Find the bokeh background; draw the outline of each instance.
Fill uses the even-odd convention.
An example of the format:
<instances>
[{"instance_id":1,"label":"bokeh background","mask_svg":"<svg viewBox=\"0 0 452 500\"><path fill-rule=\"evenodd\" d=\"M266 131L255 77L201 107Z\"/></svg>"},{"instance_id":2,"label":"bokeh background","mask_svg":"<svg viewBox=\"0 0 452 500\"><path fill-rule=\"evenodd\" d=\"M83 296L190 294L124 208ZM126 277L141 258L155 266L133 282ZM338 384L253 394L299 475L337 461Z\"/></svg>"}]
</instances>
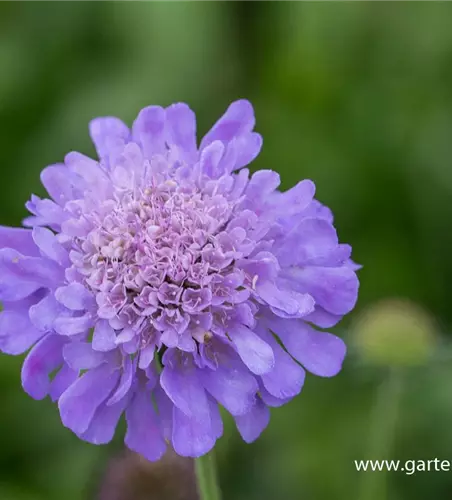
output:
<instances>
[{"instance_id":1,"label":"bokeh background","mask_svg":"<svg viewBox=\"0 0 452 500\"><path fill-rule=\"evenodd\" d=\"M317 198L332 207L341 239L353 245L355 261L362 263L360 298L356 310L338 329L351 346L342 374L330 381L309 376L302 394L286 407L274 410L269 428L253 446L242 443L231 420L225 418L226 432L217 449L220 478L225 500L419 500L452 498L452 472L357 473L354 459L452 459L452 5L447 3L155 2L0 2L0 224L18 225L26 213L23 205L31 193L43 194L38 175L44 166L61 160L70 149L94 154L87 132L87 122L98 115L117 115L130 123L144 105L186 101L197 112L200 137L232 101L243 96L254 102L258 131L264 135L264 149L252 168L270 168L281 172L284 189L307 177L317 182ZM83 443L61 425L55 405L31 400L20 388L20 359L0 355L0 500L93 500L112 457L121 452L121 436L106 448ZM159 494L158 480L147 498L167 499ZM169 470L164 477L177 482L180 473Z\"/></svg>"}]
</instances>

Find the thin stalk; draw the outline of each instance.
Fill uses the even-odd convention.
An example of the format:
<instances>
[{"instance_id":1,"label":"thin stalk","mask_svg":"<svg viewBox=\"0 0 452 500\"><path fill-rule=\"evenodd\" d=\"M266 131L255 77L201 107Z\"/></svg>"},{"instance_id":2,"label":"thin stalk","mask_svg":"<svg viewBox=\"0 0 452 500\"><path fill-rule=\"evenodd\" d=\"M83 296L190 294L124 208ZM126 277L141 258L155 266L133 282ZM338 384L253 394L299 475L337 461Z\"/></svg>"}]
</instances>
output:
<instances>
[{"instance_id":1,"label":"thin stalk","mask_svg":"<svg viewBox=\"0 0 452 500\"><path fill-rule=\"evenodd\" d=\"M404 380L403 379L403 369L393 368L389 370L381 384L378 388L373 407L371 416L369 442L366 457L363 457L364 460L390 460L399 413L400 398L403 391ZM387 499L387 470L380 471L368 471L362 473L362 481L360 485L360 500L383 500Z\"/></svg>"},{"instance_id":2,"label":"thin stalk","mask_svg":"<svg viewBox=\"0 0 452 500\"><path fill-rule=\"evenodd\" d=\"M218 483L216 467L213 452L211 452L201 457L195 459L195 469L200 500L221 500L221 492Z\"/></svg>"}]
</instances>

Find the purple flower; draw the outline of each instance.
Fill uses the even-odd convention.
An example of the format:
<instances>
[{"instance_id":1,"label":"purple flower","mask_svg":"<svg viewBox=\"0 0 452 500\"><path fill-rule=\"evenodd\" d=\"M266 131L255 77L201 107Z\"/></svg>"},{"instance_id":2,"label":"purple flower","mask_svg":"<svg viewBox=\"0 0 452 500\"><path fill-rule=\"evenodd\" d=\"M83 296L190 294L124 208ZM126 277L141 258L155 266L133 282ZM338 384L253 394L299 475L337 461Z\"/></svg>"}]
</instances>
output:
<instances>
[{"instance_id":1,"label":"purple flower","mask_svg":"<svg viewBox=\"0 0 452 500\"><path fill-rule=\"evenodd\" d=\"M99 162L72 151L63 163L46 167L40 177L51 199L32 197L26 208L33 214L24 221L26 228L0 227L0 299L4 306L0 318L0 350L15 355L29 351L22 368L22 384L27 393L38 400L48 395L58 404L63 424L84 440L98 444L110 442L122 413L127 420L126 446L152 461L161 458L169 442L179 455L198 457L208 452L223 432L218 403L230 411L245 442L256 440L269 421L269 406L281 406L302 391L306 370L319 376L332 377L340 370L347 349L341 339L320 329L332 327L356 305L358 286L356 267L350 259L351 247L339 243L330 211L314 199L314 183L305 179L287 192L278 192L279 174L267 169L251 174L244 167L255 159L262 146L261 136L253 131L255 120L251 104L243 100L234 102L197 146L194 113L183 103L164 108L153 106L141 110L131 130L117 118L99 118L92 121L89 129L99 157Z\"/></svg>"}]
</instances>

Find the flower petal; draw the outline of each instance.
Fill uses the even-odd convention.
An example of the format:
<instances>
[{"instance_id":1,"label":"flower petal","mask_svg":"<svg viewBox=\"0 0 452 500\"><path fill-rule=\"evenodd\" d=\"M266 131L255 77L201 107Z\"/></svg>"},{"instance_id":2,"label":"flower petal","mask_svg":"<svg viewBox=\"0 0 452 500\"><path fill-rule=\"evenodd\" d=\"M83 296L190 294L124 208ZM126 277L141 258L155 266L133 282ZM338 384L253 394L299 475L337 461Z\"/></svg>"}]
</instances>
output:
<instances>
[{"instance_id":1,"label":"flower petal","mask_svg":"<svg viewBox=\"0 0 452 500\"><path fill-rule=\"evenodd\" d=\"M295 362L287 352L283 350L270 333L265 330L259 333L263 339L272 347L275 358L275 365L273 370L266 374L262 375L262 381L264 386L270 394L280 399L284 399L291 398L299 394L303 386L305 378L305 370Z\"/></svg>"},{"instance_id":2,"label":"flower petal","mask_svg":"<svg viewBox=\"0 0 452 500\"><path fill-rule=\"evenodd\" d=\"M109 179L104 170L100 167L99 163L88 157L77 152L70 152L65 157L65 163L70 171L76 173L85 183L85 189L96 193L99 199L105 199L107 195L111 193L112 187Z\"/></svg>"},{"instance_id":3,"label":"flower petal","mask_svg":"<svg viewBox=\"0 0 452 500\"><path fill-rule=\"evenodd\" d=\"M39 257L40 253L35 244L32 237L32 231L29 229L0 226L0 248L11 248L25 255Z\"/></svg>"},{"instance_id":4,"label":"flower petal","mask_svg":"<svg viewBox=\"0 0 452 500\"><path fill-rule=\"evenodd\" d=\"M43 332L47 332L53 329L53 325L55 320L64 309L62 305L55 299L53 293L49 293L38 303L30 307L29 314L30 320L37 329Z\"/></svg>"},{"instance_id":5,"label":"flower petal","mask_svg":"<svg viewBox=\"0 0 452 500\"><path fill-rule=\"evenodd\" d=\"M141 369L147 369L151 362L153 361L156 349L154 344L152 344L145 347L140 350L139 361L138 367Z\"/></svg>"},{"instance_id":6,"label":"flower petal","mask_svg":"<svg viewBox=\"0 0 452 500\"><path fill-rule=\"evenodd\" d=\"M51 382L50 387L50 396L53 402L57 401L60 397L77 379L79 375L79 370L73 370L67 365L65 363L55 376Z\"/></svg>"},{"instance_id":7,"label":"flower petal","mask_svg":"<svg viewBox=\"0 0 452 500\"><path fill-rule=\"evenodd\" d=\"M253 174L246 188L245 192L246 196L253 204L260 200L264 200L277 189L281 181L280 176L277 172L270 170L259 170Z\"/></svg>"},{"instance_id":8,"label":"flower petal","mask_svg":"<svg viewBox=\"0 0 452 500\"><path fill-rule=\"evenodd\" d=\"M69 214L59 205L49 199L41 199L37 197L32 197L32 201L26 203L26 208L33 214L37 216L34 218L30 217L24 221L24 225L32 226L47 226L53 229L59 230L61 224L69 218ZM26 220L29 224L25 224Z\"/></svg>"},{"instance_id":9,"label":"flower petal","mask_svg":"<svg viewBox=\"0 0 452 500\"><path fill-rule=\"evenodd\" d=\"M223 406L233 415L240 415L248 412L254 404L255 395L258 390L258 385L256 379L248 372L244 366L242 370L235 366L227 368L220 366L216 370L204 369L202 376L204 386L209 393Z\"/></svg>"},{"instance_id":10,"label":"flower petal","mask_svg":"<svg viewBox=\"0 0 452 500\"><path fill-rule=\"evenodd\" d=\"M71 385L62 395L59 400L59 407L61 419L64 425L69 428L78 435L83 434L88 428L98 407L108 398L119 379L119 370L113 371L111 367L106 365L102 365L86 372Z\"/></svg>"},{"instance_id":11,"label":"flower petal","mask_svg":"<svg viewBox=\"0 0 452 500\"><path fill-rule=\"evenodd\" d=\"M30 396L37 400L45 398L49 394L51 383L50 376L51 372L61 366L63 362L62 350L65 339L57 335L50 334L41 339L33 348L28 355L23 363L21 375L23 388Z\"/></svg>"},{"instance_id":12,"label":"flower petal","mask_svg":"<svg viewBox=\"0 0 452 500\"><path fill-rule=\"evenodd\" d=\"M132 386L133 381L136 371L136 363L132 362L131 358L129 356L125 356L123 362L123 369L119 383L117 389L107 402L107 406L115 405L119 401L123 399L129 392Z\"/></svg>"},{"instance_id":13,"label":"flower petal","mask_svg":"<svg viewBox=\"0 0 452 500\"><path fill-rule=\"evenodd\" d=\"M256 402L251 411L244 415L238 416L235 417L236 426L240 434L245 442L250 443L256 440L267 426L270 419L270 413L268 407L264 404L260 398L256 398Z\"/></svg>"},{"instance_id":14,"label":"flower petal","mask_svg":"<svg viewBox=\"0 0 452 500\"><path fill-rule=\"evenodd\" d=\"M39 272L34 276L30 269L30 262L23 272L19 262L29 258L40 263L44 260L36 257L26 257L12 249L6 248L0 250L0 301L14 301L23 299L29 296L44 286L48 284L46 279L40 280Z\"/></svg>"},{"instance_id":15,"label":"flower petal","mask_svg":"<svg viewBox=\"0 0 452 500\"><path fill-rule=\"evenodd\" d=\"M253 133L234 139L234 146L237 150L237 157L235 162L234 169L239 169L247 165L253 161L259 154L261 150L263 142L262 136L260 134L253 132Z\"/></svg>"},{"instance_id":16,"label":"flower petal","mask_svg":"<svg viewBox=\"0 0 452 500\"><path fill-rule=\"evenodd\" d=\"M54 328L56 332L62 335L72 336L80 333L84 333L88 331L93 325L93 319L90 314L84 314L86 315L75 317L59 317L55 319L54 324Z\"/></svg>"},{"instance_id":17,"label":"flower petal","mask_svg":"<svg viewBox=\"0 0 452 500\"><path fill-rule=\"evenodd\" d=\"M301 292L306 292L313 296L317 304L329 312L336 315L343 315L349 313L355 306L357 299L359 284L358 278L353 270L348 267L345 266L341 267L306 267L302 268L292 267L289 271L285 271L284 275L290 279L291 283L295 289Z\"/></svg>"},{"instance_id":18,"label":"flower petal","mask_svg":"<svg viewBox=\"0 0 452 500\"><path fill-rule=\"evenodd\" d=\"M224 150L224 144L220 141L214 141L202 150L200 160L200 167L202 172L208 176L212 178L216 178L220 176L222 172L219 171L218 167L222 157Z\"/></svg>"},{"instance_id":19,"label":"flower petal","mask_svg":"<svg viewBox=\"0 0 452 500\"><path fill-rule=\"evenodd\" d=\"M173 414L173 409L174 405L160 385L156 385L153 390L153 394L157 409L160 426L162 430L163 435L166 440L170 441L172 436Z\"/></svg>"},{"instance_id":20,"label":"flower petal","mask_svg":"<svg viewBox=\"0 0 452 500\"><path fill-rule=\"evenodd\" d=\"M101 117L92 120L89 125L89 129L90 135L100 159L108 159L109 155L117 149L125 145L129 137L130 132L127 126L119 119L115 117Z\"/></svg>"},{"instance_id":21,"label":"flower petal","mask_svg":"<svg viewBox=\"0 0 452 500\"><path fill-rule=\"evenodd\" d=\"M304 321L312 323L317 326L321 328L330 328L334 326L342 319L342 315L335 315L330 313L326 311L320 306L316 306L313 312L303 318Z\"/></svg>"},{"instance_id":22,"label":"flower petal","mask_svg":"<svg viewBox=\"0 0 452 500\"><path fill-rule=\"evenodd\" d=\"M177 103L166 108L166 114L170 137L171 142L181 148L182 150L190 153L196 151L196 120L195 113L184 103Z\"/></svg>"},{"instance_id":23,"label":"flower petal","mask_svg":"<svg viewBox=\"0 0 452 500\"><path fill-rule=\"evenodd\" d=\"M122 414L125 410L128 402L128 398L125 398L113 405L109 405L103 404L98 407L86 431L79 435L80 438L90 443L98 445L109 443L113 438L117 425Z\"/></svg>"},{"instance_id":24,"label":"flower petal","mask_svg":"<svg viewBox=\"0 0 452 500\"><path fill-rule=\"evenodd\" d=\"M64 271L59 265L54 262L44 258L26 256L12 249L5 248L0 250L0 273L4 273L8 276L8 280L14 281L18 287L21 283L26 287L31 283L36 284L42 287L52 287L64 280Z\"/></svg>"},{"instance_id":25,"label":"flower petal","mask_svg":"<svg viewBox=\"0 0 452 500\"><path fill-rule=\"evenodd\" d=\"M86 342L70 342L65 345L63 349L63 357L67 364L74 370L84 370L97 367L105 361L105 356L103 353L93 350L91 344Z\"/></svg>"},{"instance_id":26,"label":"flower petal","mask_svg":"<svg viewBox=\"0 0 452 500\"><path fill-rule=\"evenodd\" d=\"M336 231L332 225L324 219L307 218L301 220L286 236L281 242L277 252L278 259L283 263L285 267L293 265L315 265L317 261L331 254L338 246L338 240ZM296 247L296 252L293 251Z\"/></svg>"},{"instance_id":27,"label":"flower petal","mask_svg":"<svg viewBox=\"0 0 452 500\"><path fill-rule=\"evenodd\" d=\"M109 351L117 347L115 330L112 328L107 320L99 320L96 324L94 330L92 342L92 347L94 350L104 352Z\"/></svg>"},{"instance_id":28,"label":"flower petal","mask_svg":"<svg viewBox=\"0 0 452 500\"><path fill-rule=\"evenodd\" d=\"M269 393L262 383L261 382L260 387L259 394L265 404L270 407L280 407L288 403L292 398L278 398Z\"/></svg>"},{"instance_id":29,"label":"flower petal","mask_svg":"<svg viewBox=\"0 0 452 500\"><path fill-rule=\"evenodd\" d=\"M175 452L182 456L195 458L203 455L207 453L214 447L216 440L216 435L211 426L210 416L208 421L200 421L193 417L189 417L175 406L173 408L173 426L172 441Z\"/></svg>"},{"instance_id":30,"label":"flower petal","mask_svg":"<svg viewBox=\"0 0 452 500\"><path fill-rule=\"evenodd\" d=\"M220 438L223 433L223 423L219 407L216 401L211 397L209 397L209 401L211 420L211 428L212 432L216 439Z\"/></svg>"},{"instance_id":31,"label":"flower petal","mask_svg":"<svg viewBox=\"0 0 452 500\"><path fill-rule=\"evenodd\" d=\"M54 233L47 228L39 227L35 227L32 232L33 241L45 256L65 267L69 267L70 263L68 252L63 247L57 240Z\"/></svg>"},{"instance_id":32,"label":"flower petal","mask_svg":"<svg viewBox=\"0 0 452 500\"><path fill-rule=\"evenodd\" d=\"M55 290L55 298L68 309L76 311L88 310L95 305L95 297L80 283L75 282Z\"/></svg>"},{"instance_id":33,"label":"flower petal","mask_svg":"<svg viewBox=\"0 0 452 500\"><path fill-rule=\"evenodd\" d=\"M150 106L141 110L132 127L132 134L134 141L140 145L145 155L148 159L157 154L162 154L165 150L165 128L166 114L164 109L159 106Z\"/></svg>"},{"instance_id":34,"label":"flower petal","mask_svg":"<svg viewBox=\"0 0 452 500\"><path fill-rule=\"evenodd\" d=\"M209 422L209 409L207 397L205 390L198 376L196 368L173 367L166 365L163 369L160 379L160 383L162 387L175 406L188 416L196 418L200 422L205 421Z\"/></svg>"},{"instance_id":35,"label":"flower petal","mask_svg":"<svg viewBox=\"0 0 452 500\"><path fill-rule=\"evenodd\" d=\"M232 103L228 108L225 113L214 125L211 129L201 141L200 150L202 150L211 143L216 140L227 142L233 139L233 138L252 131L255 124L254 111L250 102L246 100L239 100Z\"/></svg>"},{"instance_id":36,"label":"flower petal","mask_svg":"<svg viewBox=\"0 0 452 500\"><path fill-rule=\"evenodd\" d=\"M312 204L315 193L315 184L310 180L304 180L285 192L274 192L270 198L265 203L266 208L270 210L275 214L286 218L294 215L303 213L306 217L304 210ZM293 225L293 220L291 220L291 228ZM311 216L315 216L314 212Z\"/></svg>"},{"instance_id":37,"label":"flower petal","mask_svg":"<svg viewBox=\"0 0 452 500\"><path fill-rule=\"evenodd\" d=\"M252 373L259 375L270 372L274 366L274 357L272 348L255 333L245 326L237 324L227 332L229 335L236 348L239 355L242 360Z\"/></svg>"},{"instance_id":38,"label":"flower petal","mask_svg":"<svg viewBox=\"0 0 452 500\"><path fill-rule=\"evenodd\" d=\"M150 391L142 389L137 391L132 401L129 405L126 411L127 431L125 438L125 444L131 450L140 454L150 461L157 461L162 457L166 450L166 445L159 426L157 417L152 403Z\"/></svg>"},{"instance_id":39,"label":"flower petal","mask_svg":"<svg viewBox=\"0 0 452 500\"><path fill-rule=\"evenodd\" d=\"M269 281L261 282L257 281L256 291L260 298L267 303L271 307L273 312L278 315L283 317L298 318L305 316L314 310L315 303L313 297L307 293L301 293L288 289L283 289L278 287Z\"/></svg>"},{"instance_id":40,"label":"flower petal","mask_svg":"<svg viewBox=\"0 0 452 500\"><path fill-rule=\"evenodd\" d=\"M0 350L6 354L17 355L23 353L44 336L45 332L37 330L31 323L27 315L14 311L5 310L0 313Z\"/></svg>"},{"instance_id":41,"label":"flower petal","mask_svg":"<svg viewBox=\"0 0 452 500\"><path fill-rule=\"evenodd\" d=\"M41 181L49 194L57 204L63 206L70 200L74 199L74 191L73 187L74 181L74 175L63 163L46 167L41 173Z\"/></svg>"},{"instance_id":42,"label":"flower petal","mask_svg":"<svg viewBox=\"0 0 452 500\"><path fill-rule=\"evenodd\" d=\"M343 340L329 333L317 331L302 321L300 320L273 320L268 323L272 330L279 336L289 353L305 367L309 371L319 376L327 377L331 377L337 374L341 369L346 352L346 347Z\"/></svg>"}]
</instances>

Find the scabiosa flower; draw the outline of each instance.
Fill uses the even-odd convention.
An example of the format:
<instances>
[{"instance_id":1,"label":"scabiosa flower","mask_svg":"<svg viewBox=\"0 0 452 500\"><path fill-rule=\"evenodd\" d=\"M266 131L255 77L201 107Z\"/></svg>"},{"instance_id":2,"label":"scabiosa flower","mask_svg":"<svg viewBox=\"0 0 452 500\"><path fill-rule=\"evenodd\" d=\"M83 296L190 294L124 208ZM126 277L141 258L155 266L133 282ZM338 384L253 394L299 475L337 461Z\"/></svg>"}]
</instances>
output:
<instances>
[{"instance_id":1,"label":"scabiosa flower","mask_svg":"<svg viewBox=\"0 0 452 500\"><path fill-rule=\"evenodd\" d=\"M0 350L15 355L29 351L22 368L22 384L27 393L38 400L49 395L58 404L63 424L84 440L98 444L110 442L122 413L127 421L126 446L150 460L160 459L169 443L179 455L197 457L209 452L223 432L219 404L231 413L245 442L256 440L269 421L269 407L282 405L301 392L306 371L329 378L339 372L346 350L343 340L319 329L333 327L356 303L358 283L349 245L339 244L330 210L314 199L314 184L307 179L286 192L278 192L279 174L268 169L251 174L244 167L256 158L262 146L261 136L253 131L255 120L251 104L243 100L233 103L197 146L194 113L184 104L142 109L131 129L115 117L93 119L89 129L99 157L98 162L76 152L67 154L64 163L46 167L40 177L51 199L32 196L26 207L32 215L23 222L27 228L0 227L0 299L4 306L0 318Z\"/></svg>"}]
</instances>

